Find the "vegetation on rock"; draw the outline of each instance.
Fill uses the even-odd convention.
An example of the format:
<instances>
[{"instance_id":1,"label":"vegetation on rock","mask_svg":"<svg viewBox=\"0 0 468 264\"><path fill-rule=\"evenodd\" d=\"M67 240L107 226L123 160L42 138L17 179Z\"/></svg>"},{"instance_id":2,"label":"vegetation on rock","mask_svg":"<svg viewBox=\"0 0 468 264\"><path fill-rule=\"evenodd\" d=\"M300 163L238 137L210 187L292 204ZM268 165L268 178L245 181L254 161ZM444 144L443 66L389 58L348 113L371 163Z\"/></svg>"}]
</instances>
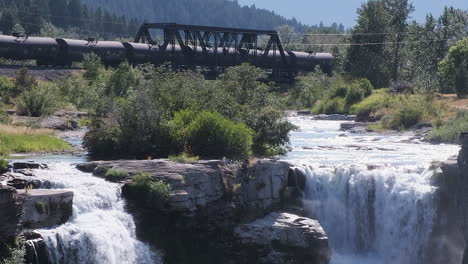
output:
<instances>
[{"instance_id":1,"label":"vegetation on rock","mask_svg":"<svg viewBox=\"0 0 468 264\"><path fill-rule=\"evenodd\" d=\"M110 181L116 182L124 180L129 176L128 172L124 170L112 169L113 168L109 169L108 169L105 174L105 178Z\"/></svg>"},{"instance_id":2,"label":"vegetation on rock","mask_svg":"<svg viewBox=\"0 0 468 264\"><path fill-rule=\"evenodd\" d=\"M170 185L162 181L158 180L154 180L148 173L144 172L139 172L132 177L132 182L129 184L128 189L130 196L146 202L146 206L153 208L159 209L163 208L170 196L172 189Z\"/></svg>"}]
</instances>

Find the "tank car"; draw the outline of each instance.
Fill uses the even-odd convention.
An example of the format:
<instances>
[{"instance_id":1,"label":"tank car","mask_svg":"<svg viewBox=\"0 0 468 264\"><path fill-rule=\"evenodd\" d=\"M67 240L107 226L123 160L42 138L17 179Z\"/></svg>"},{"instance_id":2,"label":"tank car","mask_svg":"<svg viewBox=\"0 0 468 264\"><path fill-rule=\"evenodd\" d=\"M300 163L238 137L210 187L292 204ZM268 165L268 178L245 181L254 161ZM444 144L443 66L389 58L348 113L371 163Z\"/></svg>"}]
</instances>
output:
<instances>
[{"instance_id":1,"label":"tank car","mask_svg":"<svg viewBox=\"0 0 468 264\"><path fill-rule=\"evenodd\" d=\"M109 66L117 66L121 63L127 59L127 50L123 43L114 41L99 41L94 44L92 51L101 58L104 65Z\"/></svg>"},{"instance_id":2,"label":"tank car","mask_svg":"<svg viewBox=\"0 0 468 264\"><path fill-rule=\"evenodd\" d=\"M59 55L57 58L57 65L64 66L71 66L73 62L80 62L84 60L84 56L93 52L93 48L96 42L90 41L70 39L58 39L56 40L60 47Z\"/></svg>"},{"instance_id":3,"label":"tank car","mask_svg":"<svg viewBox=\"0 0 468 264\"><path fill-rule=\"evenodd\" d=\"M14 60L36 60L38 66L52 66L56 65L56 59L59 53L60 47L56 40L52 38L34 37L22 37L4 36L0 36L0 45L1 49L0 53L3 58Z\"/></svg>"}]
</instances>

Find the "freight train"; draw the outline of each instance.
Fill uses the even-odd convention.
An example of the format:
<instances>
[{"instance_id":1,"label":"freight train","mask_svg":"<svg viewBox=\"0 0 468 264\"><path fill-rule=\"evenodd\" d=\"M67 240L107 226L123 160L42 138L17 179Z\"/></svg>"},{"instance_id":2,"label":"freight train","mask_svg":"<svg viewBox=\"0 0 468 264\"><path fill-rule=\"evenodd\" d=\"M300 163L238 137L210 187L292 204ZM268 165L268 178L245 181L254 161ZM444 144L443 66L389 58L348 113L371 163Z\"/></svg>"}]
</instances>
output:
<instances>
[{"instance_id":1,"label":"freight train","mask_svg":"<svg viewBox=\"0 0 468 264\"><path fill-rule=\"evenodd\" d=\"M0 57L11 60L35 60L38 66L69 67L75 62L82 62L86 54L94 53L100 57L105 66L116 66L125 60L134 65L150 63L156 65L161 65L167 62L179 67L226 67L238 65L244 62L249 62L258 67L269 69L274 64L279 64L276 52L271 50L266 54L260 49L231 49L220 47L215 48L211 47L204 49L200 47L187 45L172 45L163 49L160 45L155 44L128 42L81 40L61 38L57 39L44 37L20 37L0 35ZM313 71L316 66L320 66L324 72L331 73L334 58L330 53L296 52L285 52L288 72Z\"/></svg>"}]
</instances>

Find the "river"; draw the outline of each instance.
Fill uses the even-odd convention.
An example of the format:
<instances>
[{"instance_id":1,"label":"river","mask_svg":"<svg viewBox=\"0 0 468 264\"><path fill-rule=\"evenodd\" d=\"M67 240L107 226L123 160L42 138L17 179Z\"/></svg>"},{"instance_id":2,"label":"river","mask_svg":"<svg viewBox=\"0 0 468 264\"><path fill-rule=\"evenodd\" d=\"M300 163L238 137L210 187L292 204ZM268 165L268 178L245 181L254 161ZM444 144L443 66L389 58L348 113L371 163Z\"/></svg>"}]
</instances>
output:
<instances>
[{"instance_id":1,"label":"river","mask_svg":"<svg viewBox=\"0 0 468 264\"><path fill-rule=\"evenodd\" d=\"M290 162L307 176L307 188L304 197L305 209L311 217L319 220L329 237L329 243L333 250L332 264L385 264L389 263L410 264L425 263L424 257L428 251L427 242L433 226L435 214L434 195L436 188L431 185L431 178L434 172L430 166L437 161L443 161L459 152L459 147L454 145L433 145L415 140L413 132L401 133L354 133L340 131L340 121L316 121L308 117L292 117L289 119L301 129L291 134L291 144L292 150L285 159Z\"/></svg>"},{"instance_id":2,"label":"river","mask_svg":"<svg viewBox=\"0 0 468 264\"><path fill-rule=\"evenodd\" d=\"M307 175L307 187L304 197L305 208L309 216L320 221L329 237L329 243L333 250L332 264L385 264L389 263L410 264L424 263L423 257L427 249L427 240L431 232L435 214L434 205L434 195L436 188L431 185L431 164L435 161L445 161L449 156L457 154L459 147L454 145L431 145L412 138L413 133L366 133L356 134L340 131L340 121L317 121L309 117L289 117L300 129L291 133L291 151L283 158ZM125 201L120 198L120 186L77 170L72 164L84 161L84 157L64 156L27 157L48 164L50 169L37 171L37 176L50 181L53 188L73 190L75 194L72 219L66 224L50 229L39 230L45 239L52 263L162 263L161 258L157 252L136 238L134 218L125 210ZM78 143L78 139L70 139L71 142Z\"/></svg>"}]
</instances>

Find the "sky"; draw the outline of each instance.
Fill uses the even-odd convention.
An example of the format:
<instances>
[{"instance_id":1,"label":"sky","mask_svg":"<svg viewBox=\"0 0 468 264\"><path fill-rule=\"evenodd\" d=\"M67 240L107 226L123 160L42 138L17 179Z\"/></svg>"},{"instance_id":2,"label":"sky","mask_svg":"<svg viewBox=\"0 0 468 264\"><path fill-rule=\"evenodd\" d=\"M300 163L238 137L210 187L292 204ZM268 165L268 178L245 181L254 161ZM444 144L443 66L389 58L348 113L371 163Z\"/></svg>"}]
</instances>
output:
<instances>
[{"instance_id":1,"label":"sky","mask_svg":"<svg viewBox=\"0 0 468 264\"><path fill-rule=\"evenodd\" d=\"M288 18L294 17L302 23L310 25L319 24L322 20L325 25L329 25L334 22L341 23L347 28L351 27L355 24L356 14L356 9L366 0L286 0L237 0L242 5L250 5L254 4L259 8L263 8L274 11L279 14ZM441 15L444 6L451 6L463 9L468 10L468 0L412 0L416 10L412 15L412 19L420 22L424 21L426 14L431 13L436 16Z\"/></svg>"}]
</instances>

